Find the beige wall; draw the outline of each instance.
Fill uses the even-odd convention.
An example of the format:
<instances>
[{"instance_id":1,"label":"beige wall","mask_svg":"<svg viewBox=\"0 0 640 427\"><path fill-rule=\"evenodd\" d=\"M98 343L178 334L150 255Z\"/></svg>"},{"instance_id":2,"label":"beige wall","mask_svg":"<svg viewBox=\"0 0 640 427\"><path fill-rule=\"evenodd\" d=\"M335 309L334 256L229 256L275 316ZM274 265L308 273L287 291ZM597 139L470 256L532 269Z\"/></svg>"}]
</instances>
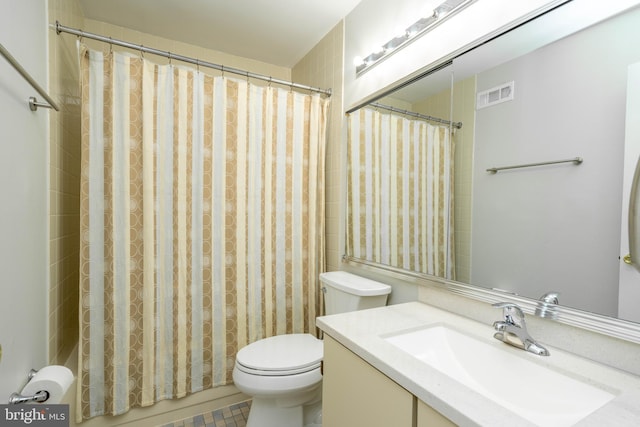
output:
<instances>
[{"instance_id":1,"label":"beige wall","mask_svg":"<svg viewBox=\"0 0 640 427\"><path fill-rule=\"evenodd\" d=\"M49 364L61 364L66 360L77 343L78 337L79 218L80 156L80 116L77 53L74 37L57 36L54 29L49 29L49 89L52 96L61 105L61 111L50 113L50 187L49 191L50 197L50 244L49 333ZM84 19L78 0L49 0L49 24L59 20L62 24L73 27L83 27Z\"/></svg>"},{"instance_id":2,"label":"beige wall","mask_svg":"<svg viewBox=\"0 0 640 427\"><path fill-rule=\"evenodd\" d=\"M471 244L472 222L472 187L474 140L476 80L475 76L455 84L453 100L453 121L463 123L462 128L455 131L455 152L454 217L455 221L454 225L456 260L456 280L462 282L469 283L471 275Z\"/></svg>"},{"instance_id":3,"label":"beige wall","mask_svg":"<svg viewBox=\"0 0 640 427\"><path fill-rule=\"evenodd\" d=\"M327 271L338 270L347 270L375 280L381 280L378 274L359 267L341 263L344 252L344 223L346 188L346 124L344 118L344 21L335 26L292 70L292 79L297 82L319 87L332 89L331 103L326 160L326 247ZM393 291L388 302L390 304L418 300L418 290L416 285L393 281Z\"/></svg>"},{"instance_id":4,"label":"beige wall","mask_svg":"<svg viewBox=\"0 0 640 427\"><path fill-rule=\"evenodd\" d=\"M172 40L98 21L86 19L84 30L94 33L157 49L222 65L252 72L288 81L291 80L291 69L250 59L236 56ZM87 39L83 41L93 49L105 51L109 50L109 44ZM170 59L146 53L145 58L160 64L167 64ZM221 73L213 69L202 67L202 71L215 76ZM133 54L141 54L137 51L116 46L113 50L128 51ZM244 76L227 73L230 78L244 79ZM177 64L191 67L191 64L186 64L176 61ZM63 37L76 38L68 34ZM258 81L251 81L255 83L262 84Z\"/></svg>"},{"instance_id":5,"label":"beige wall","mask_svg":"<svg viewBox=\"0 0 640 427\"><path fill-rule=\"evenodd\" d=\"M424 114L448 119L451 114L453 122L463 122L462 128L455 130L454 141L455 145L454 164L454 226L455 248L455 279L462 282L469 283L470 279L471 255L471 209L474 130L476 81L475 76L454 84L452 100L450 89L448 89L413 105L410 110ZM450 104L453 100L453 109Z\"/></svg>"},{"instance_id":6,"label":"beige wall","mask_svg":"<svg viewBox=\"0 0 640 427\"><path fill-rule=\"evenodd\" d=\"M343 106L343 39L344 29L342 21L332 29L292 70L292 78L295 82L332 90L326 158L326 218L326 258L328 271L340 269L341 258L344 252L344 244L341 221L343 214L343 206L344 180L343 176L344 146L342 142Z\"/></svg>"}]
</instances>

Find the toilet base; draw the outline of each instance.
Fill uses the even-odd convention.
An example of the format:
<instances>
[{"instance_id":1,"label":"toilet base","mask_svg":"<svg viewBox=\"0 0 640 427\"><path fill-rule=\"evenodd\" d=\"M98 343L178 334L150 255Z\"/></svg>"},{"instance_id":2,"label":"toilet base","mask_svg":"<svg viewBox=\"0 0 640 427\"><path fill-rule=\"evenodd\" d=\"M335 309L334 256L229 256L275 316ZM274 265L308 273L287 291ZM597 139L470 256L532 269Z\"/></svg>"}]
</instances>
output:
<instances>
[{"instance_id":1,"label":"toilet base","mask_svg":"<svg viewBox=\"0 0 640 427\"><path fill-rule=\"evenodd\" d=\"M283 402L279 399L274 399L254 397L252 401L247 422L246 427L322 427L321 412L322 408L321 397L321 393L318 393L318 398L311 401L306 404L289 405Z\"/></svg>"},{"instance_id":2,"label":"toilet base","mask_svg":"<svg viewBox=\"0 0 640 427\"><path fill-rule=\"evenodd\" d=\"M322 427L322 401L318 401L318 402L304 406L303 409L304 417L304 427Z\"/></svg>"}]
</instances>

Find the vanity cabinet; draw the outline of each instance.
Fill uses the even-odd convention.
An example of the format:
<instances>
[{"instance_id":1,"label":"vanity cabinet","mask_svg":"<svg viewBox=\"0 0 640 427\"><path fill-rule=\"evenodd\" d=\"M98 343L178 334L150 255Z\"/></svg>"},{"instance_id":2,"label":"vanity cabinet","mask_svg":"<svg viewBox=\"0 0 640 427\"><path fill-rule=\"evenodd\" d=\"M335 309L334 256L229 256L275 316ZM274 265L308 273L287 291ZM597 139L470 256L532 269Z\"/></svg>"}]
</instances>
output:
<instances>
[{"instance_id":1,"label":"vanity cabinet","mask_svg":"<svg viewBox=\"0 0 640 427\"><path fill-rule=\"evenodd\" d=\"M371 427L410 427L417 426L442 427L455 426L451 422L352 352L326 334L324 340L323 381L323 425L338 427L366 426Z\"/></svg>"},{"instance_id":2,"label":"vanity cabinet","mask_svg":"<svg viewBox=\"0 0 640 427\"><path fill-rule=\"evenodd\" d=\"M456 427L457 425L442 415L434 409L425 403L417 399L417 411L416 416L417 420L416 427Z\"/></svg>"}]
</instances>

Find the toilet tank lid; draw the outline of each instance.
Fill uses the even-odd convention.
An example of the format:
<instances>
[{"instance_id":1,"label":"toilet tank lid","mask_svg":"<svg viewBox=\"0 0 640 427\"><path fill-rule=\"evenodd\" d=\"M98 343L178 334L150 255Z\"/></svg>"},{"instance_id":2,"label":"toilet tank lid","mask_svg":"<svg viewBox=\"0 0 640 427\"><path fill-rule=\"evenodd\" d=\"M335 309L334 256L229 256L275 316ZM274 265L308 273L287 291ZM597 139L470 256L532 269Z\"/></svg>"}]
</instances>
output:
<instances>
[{"instance_id":1,"label":"toilet tank lid","mask_svg":"<svg viewBox=\"0 0 640 427\"><path fill-rule=\"evenodd\" d=\"M352 294L362 296L370 296L385 295L391 293L391 286L353 274L343 271L334 271L320 274L321 283Z\"/></svg>"}]
</instances>

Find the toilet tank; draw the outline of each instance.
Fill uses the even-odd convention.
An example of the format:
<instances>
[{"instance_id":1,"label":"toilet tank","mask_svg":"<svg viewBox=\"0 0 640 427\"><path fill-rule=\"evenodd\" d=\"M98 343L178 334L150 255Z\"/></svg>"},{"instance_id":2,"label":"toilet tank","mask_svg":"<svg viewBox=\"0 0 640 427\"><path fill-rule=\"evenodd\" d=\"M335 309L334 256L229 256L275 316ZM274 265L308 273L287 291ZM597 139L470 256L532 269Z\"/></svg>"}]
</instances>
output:
<instances>
[{"instance_id":1,"label":"toilet tank","mask_svg":"<svg viewBox=\"0 0 640 427\"><path fill-rule=\"evenodd\" d=\"M388 295L391 291L391 286L343 271L320 273L321 288L324 293L325 311L327 315L378 307L386 305Z\"/></svg>"}]
</instances>

